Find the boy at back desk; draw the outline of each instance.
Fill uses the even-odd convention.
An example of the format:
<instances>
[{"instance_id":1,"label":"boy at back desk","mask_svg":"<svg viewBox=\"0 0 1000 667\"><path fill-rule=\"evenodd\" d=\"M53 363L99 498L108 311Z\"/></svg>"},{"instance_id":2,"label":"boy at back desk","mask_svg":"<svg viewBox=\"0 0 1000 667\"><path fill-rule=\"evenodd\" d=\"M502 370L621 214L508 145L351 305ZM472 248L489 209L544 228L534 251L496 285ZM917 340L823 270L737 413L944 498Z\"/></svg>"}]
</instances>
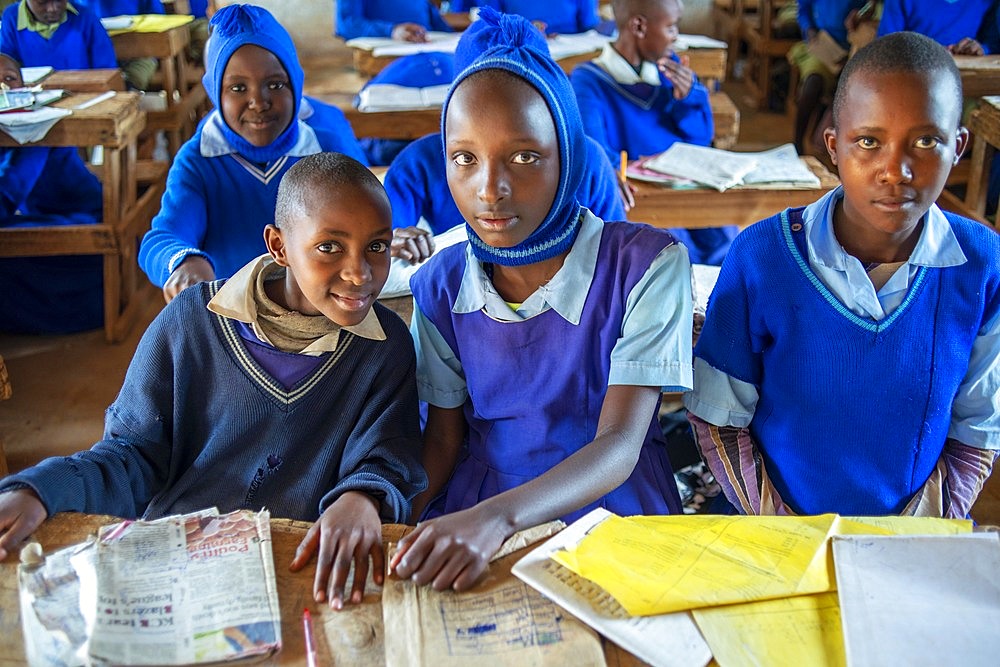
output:
<instances>
[{"instance_id":1,"label":"boy at back desk","mask_svg":"<svg viewBox=\"0 0 1000 667\"><path fill-rule=\"evenodd\" d=\"M603 146L613 163L618 165L620 153L625 152L630 161L662 152L678 141L705 146L711 145L714 133L714 124L707 90L671 49L678 36L678 23L683 12L682 0L615 0L613 6L618 32L617 40L607 45L597 59L579 66L572 73L571 80L579 105L585 132ZM675 236L687 246L692 263L720 264L737 230L734 225L710 229L676 230Z\"/></svg>"},{"instance_id":2,"label":"boy at back desk","mask_svg":"<svg viewBox=\"0 0 1000 667\"><path fill-rule=\"evenodd\" d=\"M273 515L316 522L305 537L291 566L298 570L319 551L314 599L341 606L348 565L354 560L356 575L350 600L360 603L371 554L377 583L383 570L380 520L402 522L408 519L411 498L426 485L421 464L413 344L400 317L374 302L388 274L391 221L388 200L376 177L357 161L338 153L320 153L298 161L281 182L274 224L264 230L268 254L251 261L230 280L199 284L168 304L143 335L117 400L107 411L104 438L87 451L46 461L0 481L0 558L6 557L48 516L65 510L150 519L216 505L222 511L267 507Z\"/></svg>"},{"instance_id":3,"label":"boy at back desk","mask_svg":"<svg viewBox=\"0 0 1000 667\"><path fill-rule=\"evenodd\" d=\"M413 42L427 42L426 31L452 32L452 28L442 18L438 9L427 0L336 0L335 34L345 40L361 37L389 37L399 40Z\"/></svg>"},{"instance_id":4,"label":"boy at back desk","mask_svg":"<svg viewBox=\"0 0 1000 667\"><path fill-rule=\"evenodd\" d=\"M843 184L806 208L791 209L747 228L735 241L712 294L695 354L695 389L684 397L702 454L736 511L747 514L926 515L965 518L989 474L1000 442L1000 236L986 226L940 210L934 203L968 142L968 131L960 125L962 98L960 77L951 55L935 41L908 31L879 38L857 52L844 68L834 101L833 126L825 131L826 148Z\"/></svg>"},{"instance_id":5,"label":"boy at back desk","mask_svg":"<svg viewBox=\"0 0 1000 667\"><path fill-rule=\"evenodd\" d=\"M56 69L77 69L116 68L117 64L113 45L106 31L95 14L86 9L74 7L65 0L23 0L5 9L0 20L0 50L21 62L23 66L50 66Z\"/></svg>"}]
</instances>

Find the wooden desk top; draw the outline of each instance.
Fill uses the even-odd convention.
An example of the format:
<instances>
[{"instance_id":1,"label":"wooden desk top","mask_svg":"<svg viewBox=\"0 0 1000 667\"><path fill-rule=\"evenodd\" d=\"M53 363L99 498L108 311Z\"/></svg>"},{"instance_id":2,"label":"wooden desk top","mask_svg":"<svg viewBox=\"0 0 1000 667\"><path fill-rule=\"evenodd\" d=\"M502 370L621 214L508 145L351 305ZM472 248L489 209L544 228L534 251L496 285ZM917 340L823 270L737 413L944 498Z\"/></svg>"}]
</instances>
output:
<instances>
[{"instance_id":1,"label":"wooden desk top","mask_svg":"<svg viewBox=\"0 0 1000 667\"><path fill-rule=\"evenodd\" d=\"M90 92L101 93L109 90L120 91L125 91L126 87L122 71L114 67L104 69L64 70L53 71L41 81L42 87L48 89L62 89L74 92Z\"/></svg>"},{"instance_id":2,"label":"wooden desk top","mask_svg":"<svg viewBox=\"0 0 1000 667\"><path fill-rule=\"evenodd\" d=\"M733 224L744 227L790 207L802 206L813 202L839 184L839 180L813 156L801 158L820 179L820 188L804 189L758 189L736 188L721 192L709 188L689 189L674 189L647 182L630 181L636 188L635 197L636 205L628 214L628 220L646 223L658 227L706 228Z\"/></svg>"},{"instance_id":3,"label":"wooden desk top","mask_svg":"<svg viewBox=\"0 0 1000 667\"><path fill-rule=\"evenodd\" d=\"M984 56L953 56L960 71L963 89L963 96L968 97L977 97L1000 94L1000 55L988 55Z\"/></svg>"},{"instance_id":4,"label":"wooden desk top","mask_svg":"<svg viewBox=\"0 0 1000 667\"><path fill-rule=\"evenodd\" d=\"M190 22L158 32L125 32L116 34L111 37L116 55L119 60L149 57L158 58L168 58L181 54L190 42Z\"/></svg>"},{"instance_id":5,"label":"wooden desk top","mask_svg":"<svg viewBox=\"0 0 1000 667\"><path fill-rule=\"evenodd\" d=\"M348 605L343 611L335 612L325 605L313 603L311 592L315 567L310 564L298 573L291 573L287 567L310 524L286 519L271 519L272 544L282 620L282 651L268 659L253 664L278 665L305 665L304 640L301 619L303 609L307 607L312 611L320 665L383 665L385 661L383 646L384 630L381 605L381 591L370 584L363 603L359 605ZM17 590L16 559L10 558L0 562L0 665L23 665L25 661ZM34 535L46 552L80 542L103 525L117 521L114 517L68 513L61 513L46 521ZM605 642L605 652L609 665L632 666L641 664L629 654L609 642ZM383 525L384 542L396 542L411 528L401 525Z\"/></svg>"},{"instance_id":6,"label":"wooden desk top","mask_svg":"<svg viewBox=\"0 0 1000 667\"><path fill-rule=\"evenodd\" d=\"M111 148L124 148L134 141L145 125L145 113L139 109L139 94L125 91L86 109L74 109L72 114L61 119L51 128L43 139L30 145L53 146L90 146L101 145ZM70 109L98 95L94 93L78 93L55 102L50 106ZM16 147L20 145L4 133L0 133L0 147Z\"/></svg>"}]
</instances>

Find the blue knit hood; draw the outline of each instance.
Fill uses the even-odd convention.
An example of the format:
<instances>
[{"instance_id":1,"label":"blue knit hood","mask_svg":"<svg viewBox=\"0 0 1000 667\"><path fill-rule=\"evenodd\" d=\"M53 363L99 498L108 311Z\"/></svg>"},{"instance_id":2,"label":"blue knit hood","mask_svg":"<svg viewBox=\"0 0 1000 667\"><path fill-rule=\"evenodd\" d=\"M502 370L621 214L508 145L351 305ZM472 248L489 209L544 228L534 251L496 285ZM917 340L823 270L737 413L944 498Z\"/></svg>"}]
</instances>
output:
<instances>
[{"instance_id":1,"label":"blue knit hood","mask_svg":"<svg viewBox=\"0 0 1000 667\"><path fill-rule=\"evenodd\" d=\"M442 137L446 137L447 109L456 88L473 73L489 69L505 70L523 79L542 96L552 116L558 139L561 172L555 199L546 217L535 231L521 243L511 248L496 248L483 242L467 223L473 253L481 261L508 266L530 264L559 255L572 245L580 226L580 207L576 196L585 176L585 137L575 95L568 79L560 67L550 56L544 36L527 20L520 16L502 14L489 7L482 7L478 18L462 36L456 48L455 61L456 76L445 102L442 114Z\"/></svg>"},{"instance_id":2,"label":"blue knit hood","mask_svg":"<svg viewBox=\"0 0 1000 667\"><path fill-rule=\"evenodd\" d=\"M222 124L226 139L241 154L255 162L269 162L283 155L294 146L298 138L298 115L303 90L304 74L298 59L294 44L289 34L267 10L253 5L237 4L223 7L214 14L210 22L211 35L207 43L205 56L206 70L202 81L209 98L221 113L220 98L222 81L225 69L234 52L244 45L251 44L266 49L276 56L289 76L294 98L293 121L269 146L257 147L247 141L225 123Z\"/></svg>"}]
</instances>

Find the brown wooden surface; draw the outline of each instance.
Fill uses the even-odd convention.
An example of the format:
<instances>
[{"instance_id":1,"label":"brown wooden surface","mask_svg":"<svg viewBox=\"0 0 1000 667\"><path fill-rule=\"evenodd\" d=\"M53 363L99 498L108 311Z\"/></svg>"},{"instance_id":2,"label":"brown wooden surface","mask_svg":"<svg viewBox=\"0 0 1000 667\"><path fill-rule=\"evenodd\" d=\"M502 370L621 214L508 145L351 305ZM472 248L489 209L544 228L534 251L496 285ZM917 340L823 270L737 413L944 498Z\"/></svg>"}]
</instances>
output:
<instances>
[{"instance_id":1,"label":"brown wooden surface","mask_svg":"<svg viewBox=\"0 0 1000 667\"><path fill-rule=\"evenodd\" d=\"M726 93L720 91L711 93L709 98L713 116L714 130L713 146L720 149L727 150L731 149L738 141L740 128L740 111L733 101Z\"/></svg>"},{"instance_id":2,"label":"brown wooden surface","mask_svg":"<svg viewBox=\"0 0 1000 667\"><path fill-rule=\"evenodd\" d=\"M139 134L145 127L146 114L139 109L137 93L119 93L87 109L79 109L57 122L37 145L50 146L104 146L104 161L98 174L102 182L103 210L101 223L90 225L0 228L0 257L74 254L102 254L104 263L104 303L105 337L110 342L117 342L125 336L135 319L138 309L136 294L140 281L136 255L138 240L148 227L164 190L166 169L165 164L138 166L136 145ZM80 93L56 102L53 106L71 108L96 97L97 93ZM0 138L0 146L18 146L5 133Z\"/></svg>"},{"instance_id":3,"label":"brown wooden surface","mask_svg":"<svg viewBox=\"0 0 1000 667\"><path fill-rule=\"evenodd\" d=\"M282 622L282 651L267 659L252 664L279 665L305 665L302 609L309 608L312 614L320 665L358 665L375 666L384 664L383 638L385 633L381 605L381 590L370 583L364 601L359 605L348 605L343 611L335 612L323 604L316 604L312 598L314 565L307 565L301 572L293 573L287 569L310 523L274 518L271 522L272 544ZM23 638L20 623L15 558L0 562L0 665L25 665ZM81 542L103 525L118 521L114 517L68 513L61 513L46 521L34 535L46 552ZM604 641L607 664L623 667L644 664L610 642ZM411 529L405 525L383 525L383 542L396 542Z\"/></svg>"},{"instance_id":4,"label":"brown wooden surface","mask_svg":"<svg viewBox=\"0 0 1000 667\"><path fill-rule=\"evenodd\" d=\"M979 97L991 95L1000 95L1000 55L987 55L985 56L953 56L961 74L964 97Z\"/></svg>"},{"instance_id":5,"label":"brown wooden surface","mask_svg":"<svg viewBox=\"0 0 1000 667\"><path fill-rule=\"evenodd\" d=\"M41 81L42 87L48 89L62 89L74 92L104 92L109 90L124 91L126 87L124 78L120 69L109 69L64 70L54 71Z\"/></svg>"},{"instance_id":6,"label":"brown wooden surface","mask_svg":"<svg viewBox=\"0 0 1000 667\"><path fill-rule=\"evenodd\" d=\"M721 192L708 188L690 189L674 189L647 182L629 181L636 189L635 195L636 205L628 213L628 220L646 223L658 227L700 228L733 225L744 227L790 207L801 206L811 203L839 184L839 180L832 174L814 157L806 156L801 158L821 180L820 188L804 189L750 189L736 188Z\"/></svg>"},{"instance_id":7,"label":"brown wooden surface","mask_svg":"<svg viewBox=\"0 0 1000 667\"><path fill-rule=\"evenodd\" d=\"M945 189L939 197L938 203L941 207L991 226L995 226L986 217L987 199L990 172L994 157L1000 148L1000 97L986 97L981 99L977 108L971 114L968 125L972 135L971 158L961 163L969 163L966 190L964 199Z\"/></svg>"}]
</instances>

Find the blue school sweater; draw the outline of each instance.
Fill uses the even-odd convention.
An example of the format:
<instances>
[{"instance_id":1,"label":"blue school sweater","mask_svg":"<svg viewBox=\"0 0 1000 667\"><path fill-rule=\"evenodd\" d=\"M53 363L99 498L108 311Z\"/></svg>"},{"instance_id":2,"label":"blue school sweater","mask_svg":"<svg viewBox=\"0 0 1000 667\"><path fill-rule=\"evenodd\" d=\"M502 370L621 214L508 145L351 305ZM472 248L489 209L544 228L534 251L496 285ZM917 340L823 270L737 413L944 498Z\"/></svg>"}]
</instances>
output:
<instances>
[{"instance_id":1,"label":"blue school sweater","mask_svg":"<svg viewBox=\"0 0 1000 667\"><path fill-rule=\"evenodd\" d=\"M878 32L878 36L900 31L914 31L930 37L944 46L952 45L967 37L978 39L986 16L990 11L996 0L885 0Z\"/></svg>"},{"instance_id":2,"label":"blue school sweater","mask_svg":"<svg viewBox=\"0 0 1000 667\"><path fill-rule=\"evenodd\" d=\"M0 258L0 330L26 334L66 333L97 328L103 324L103 258L99 255ZM96 224L102 219L102 188L99 180L87 169L74 148L21 147L0 149L0 227L33 227Z\"/></svg>"},{"instance_id":3,"label":"blue school sweater","mask_svg":"<svg viewBox=\"0 0 1000 667\"><path fill-rule=\"evenodd\" d=\"M804 39L810 29L828 32L843 48L848 49L847 32L844 22L847 16L852 10L859 9L865 4L866 0L798 0L798 23Z\"/></svg>"},{"instance_id":4,"label":"blue school sweater","mask_svg":"<svg viewBox=\"0 0 1000 667\"><path fill-rule=\"evenodd\" d=\"M465 222L448 188L444 150L440 134L431 134L414 141L401 151L387 171L384 184L392 206L394 228L414 226L422 216L430 223L433 233L438 234ZM588 147L586 176L577 197L578 201L603 220L625 220L625 212L618 186L616 173L599 146L588 138Z\"/></svg>"},{"instance_id":5,"label":"blue school sweater","mask_svg":"<svg viewBox=\"0 0 1000 667\"><path fill-rule=\"evenodd\" d=\"M1000 312L1000 236L981 224L946 213L968 262L952 267L919 269L901 305L887 318L877 321L855 315L833 296L809 268L800 209L791 209L749 227L736 239L711 296L705 322L694 353L713 367L758 388L759 399L749 428L780 497L798 514L897 515L926 481L942 453L952 419L951 403L968 367L973 343L980 329Z\"/></svg>"},{"instance_id":6,"label":"blue school sweater","mask_svg":"<svg viewBox=\"0 0 1000 667\"><path fill-rule=\"evenodd\" d=\"M426 0L336 0L335 34L347 40L359 37L389 37L394 26L401 23L416 23L429 30L435 31L452 32L451 28L444 20L436 7Z\"/></svg>"},{"instance_id":7,"label":"blue school sweater","mask_svg":"<svg viewBox=\"0 0 1000 667\"><path fill-rule=\"evenodd\" d=\"M164 14L165 10L160 0L82 0L77 0L73 3L77 6L83 5L99 16L100 18L125 15Z\"/></svg>"},{"instance_id":8,"label":"blue school sweater","mask_svg":"<svg viewBox=\"0 0 1000 667\"><path fill-rule=\"evenodd\" d=\"M5 9L0 20L0 51L12 57L25 67L36 66L50 66L58 70L67 69L117 68L117 63L112 42L96 15L81 7L77 13L67 10L66 20L48 40L27 29L17 30L18 2Z\"/></svg>"},{"instance_id":9,"label":"blue school sweater","mask_svg":"<svg viewBox=\"0 0 1000 667\"><path fill-rule=\"evenodd\" d=\"M216 277L227 278L252 259L266 252L262 234L265 226L273 222L277 190L280 179L299 158L320 151L346 152L354 157L356 146L352 135L353 148L340 137L324 129L313 129L301 121L299 142L286 155L266 165L255 165L236 153L205 155L202 151L202 138L208 133L213 135L212 124L221 122L221 116L215 110L193 137L180 148L170 168L160 210L139 246L139 264L154 284L162 287L173 270L190 254L203 256L213 265Z\"/></svg>"},{"instance_id":10,"label":"blue school sweater","mask_svg":"<svg viewBox=\"0 0 1000 667\"><path fill-rule=\"evenodd\" d=\"M475 6L490 6L503 13L518 14L532 21L541 21L546 23L546 33L570 34L584 32L596 27L598 23L597 6L596 0L546 0L542 3L538 0L453 0L451 7L452 11L465 11Z\"/></svg>"},{"instance_id":11,"label":"blue school sweater","mask_svg":"<svg viewBox=\"0 0 1000 667\"><path fill-rule=\"evenodd\" d=\"M216 281L187 289L162 310L141 339L117 399L107 411L103 438L90 449L68 457L52 458L0 481L0 492L18 483L35 489L49 513L73 511L151 518L216 506L221 511L268 508L273 516L313 521L345 491L363 491L378 499L383 522L407 521L412 497L426 486L426 477L419 463L421 443L418 420L413 344L405 325L395 314L378 304L374 305L387 339L377 342L342 331L337 350L323 355L323 363L288 391L250 357L233 321L210 312L205 307L220 285Z\"/></svg>"}]
</instances>

